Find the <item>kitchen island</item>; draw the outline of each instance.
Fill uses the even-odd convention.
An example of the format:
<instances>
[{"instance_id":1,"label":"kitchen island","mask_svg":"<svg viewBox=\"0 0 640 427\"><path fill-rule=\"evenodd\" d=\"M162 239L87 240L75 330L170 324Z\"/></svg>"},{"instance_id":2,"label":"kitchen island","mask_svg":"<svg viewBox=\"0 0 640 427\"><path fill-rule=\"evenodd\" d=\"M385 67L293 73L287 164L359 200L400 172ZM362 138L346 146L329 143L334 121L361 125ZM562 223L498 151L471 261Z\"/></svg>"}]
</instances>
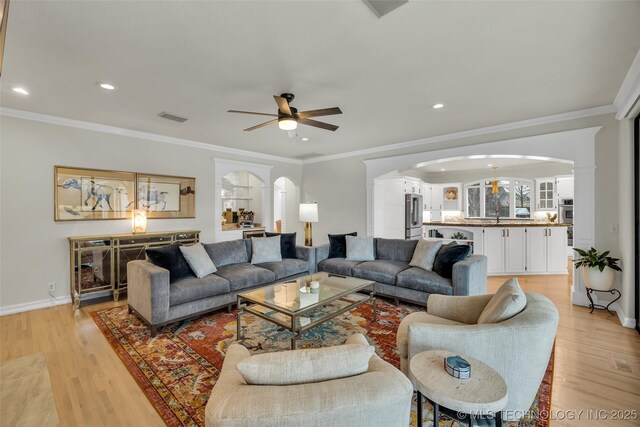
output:
<instances>
[{"instance_id":1,"label":"kitchen island","mask_svg":"<svg viewBox=\"0 0 640 427\"><path fill-rule=\"evenodd\" d=\"M567 224L514 220L505 220L498 223L494 220L481 221L429 222L423 223L423 238L430 240L443 240L445 244L452 241L472 246L474 254L482 254L487 256L488 264L487 271L489 275L568 274L567 263Z\"/></svg>"}]
</instances>

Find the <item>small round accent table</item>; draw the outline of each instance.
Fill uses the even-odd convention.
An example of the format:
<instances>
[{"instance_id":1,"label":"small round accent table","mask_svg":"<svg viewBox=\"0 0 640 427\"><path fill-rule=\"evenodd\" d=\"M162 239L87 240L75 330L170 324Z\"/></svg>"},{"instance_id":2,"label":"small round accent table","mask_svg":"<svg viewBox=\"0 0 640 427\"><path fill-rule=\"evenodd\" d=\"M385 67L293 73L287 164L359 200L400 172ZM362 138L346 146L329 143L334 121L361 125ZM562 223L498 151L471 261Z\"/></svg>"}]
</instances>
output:
<instances>
[{"instance_id":1,"label":"small round accent table","mask_svg":"<svg viewBox=\"0 0 640 427\"><path fill-rule=\"evenodd\" d=\"M495 417L496 426L502 426L502 416L501 412L506 406L508 399L507 386L500 374L484 363L464 354L441 350L432 350L419 353L411 359L409 369L417 389L417 426L422 427L422 395L434 406L434 426L437 426L441 413L457 420L469 423L474 419L489 419ZM471 364L471 379L458 379L448 374L444 367L444 357L459 355Z\"/></svg>"}]
</instances>

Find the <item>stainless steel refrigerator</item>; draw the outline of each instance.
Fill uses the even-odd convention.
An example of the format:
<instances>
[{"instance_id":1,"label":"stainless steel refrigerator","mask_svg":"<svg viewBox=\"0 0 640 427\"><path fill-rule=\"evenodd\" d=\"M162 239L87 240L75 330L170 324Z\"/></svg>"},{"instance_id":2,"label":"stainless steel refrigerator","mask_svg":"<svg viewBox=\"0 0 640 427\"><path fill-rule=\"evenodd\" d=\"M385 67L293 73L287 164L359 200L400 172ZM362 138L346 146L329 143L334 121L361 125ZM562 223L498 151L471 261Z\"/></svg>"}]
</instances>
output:
<instances>
[{"instance_id":1,"label":"stainless steel refrigerator","mask_svg":"<svg viewBox=\"0 0 640 427\"><path fill-rule=\"evenodd\" d=\"M422 238L423 216L423 199L422 195L412 193L405 195L405 238L414 240Z\"/></svg>"}]
</instances>

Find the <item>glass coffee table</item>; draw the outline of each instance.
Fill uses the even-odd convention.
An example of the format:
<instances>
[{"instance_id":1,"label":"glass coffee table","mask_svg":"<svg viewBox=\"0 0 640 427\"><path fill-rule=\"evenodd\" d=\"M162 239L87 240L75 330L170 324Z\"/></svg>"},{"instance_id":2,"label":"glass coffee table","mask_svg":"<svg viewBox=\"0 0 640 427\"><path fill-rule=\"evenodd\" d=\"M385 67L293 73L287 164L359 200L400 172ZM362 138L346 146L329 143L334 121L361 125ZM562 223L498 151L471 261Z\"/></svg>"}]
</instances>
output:
<instances>
[{"instance_id":1,"label":"glass coffee table","mask_svg":"<svg viewBox=\"0 0 640 427\"><path fill-rule=\"evenodd\" d=\"M330 320L361 305L367 301L371 301L373 312L373 321L377 321L375 282L368 280L343 276L324 272L314 274L237 294L238 309L237 314L237 341L245 338L241 324L243 313L251 314L277 325L293 333L291 340L291 349L296 349L296 342L304 332ZM317 294L305 290L306 282L319 281L319 288ZM369 286L373 288L369 295L358 293Z\"/></svg>"}]
</instances>

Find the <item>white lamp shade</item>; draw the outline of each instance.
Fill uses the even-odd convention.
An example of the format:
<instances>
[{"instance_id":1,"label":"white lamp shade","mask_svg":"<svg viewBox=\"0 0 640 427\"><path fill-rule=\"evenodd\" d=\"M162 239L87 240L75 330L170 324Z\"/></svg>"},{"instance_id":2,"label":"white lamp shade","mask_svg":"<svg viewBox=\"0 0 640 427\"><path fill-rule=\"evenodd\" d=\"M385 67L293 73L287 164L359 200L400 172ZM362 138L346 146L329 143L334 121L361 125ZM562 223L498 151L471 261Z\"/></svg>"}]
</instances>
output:
<instances>
[{"instance_id":1,"label":"white lamp shade","mask_svg":"<svg viewBox=\"0 0 640 427\"><path fill-rule=\"evenodd\" d=\"M315 202L313 203L301 203L299 206L299 221L304 222L318 222L318 206Z\"/></svg>"}]
</instances>

